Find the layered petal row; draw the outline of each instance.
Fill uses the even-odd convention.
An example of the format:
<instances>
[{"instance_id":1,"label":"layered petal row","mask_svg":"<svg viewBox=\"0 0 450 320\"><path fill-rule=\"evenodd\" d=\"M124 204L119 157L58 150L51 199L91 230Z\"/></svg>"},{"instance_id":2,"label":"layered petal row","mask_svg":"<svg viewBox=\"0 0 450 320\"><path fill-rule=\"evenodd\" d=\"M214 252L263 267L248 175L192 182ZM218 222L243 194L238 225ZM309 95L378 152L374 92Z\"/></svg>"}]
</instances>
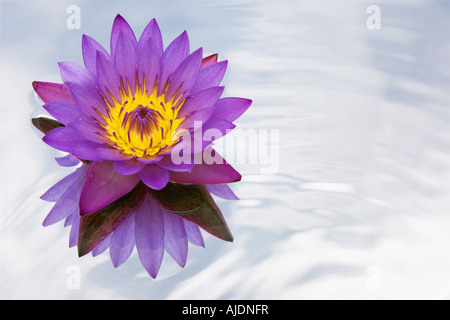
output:
<instances>
[{"instance_id":1,"label":"layered petal row","mask_svg":"<svg viewBox=\"0 0 450 320\"><path fill-rule=\"evenodd\" d=\"M151 20L138 38L122 16L118 15L113 22L109 50L87 35L82 36L82 52L84 65L68 62L59 62L62 83L33 81L33 88L44 103L43 107L53 118L33 118L33 124L44 134L43 141L53 148L66 152L66 156L55 158L59 165L66 167L78 166L75 171L54 185L42 196L43 200L56 202L43 224L47 226L63 220L66 226L71 226L69 245L77 245L80 256L91 252L95 256L109 248L112 263L116 267L124 263L136 247L141 263L152 278L157 276L165 251L182 267L186 265L188 242L198 246L204 246L200 228L223 240L232 241L233 237L211 194L230 200L238 199L227 184L241 180L241 175L220 155L214 150L214 141L234 129L234 122L251 106L251 100L234 97L222 97L225 88L221 84L229 61L218 61L218 54L204 56L203 47L191 51L188 33L184 31L164 48L160 29L155 19Z\"/></svg>"}]
</instances>

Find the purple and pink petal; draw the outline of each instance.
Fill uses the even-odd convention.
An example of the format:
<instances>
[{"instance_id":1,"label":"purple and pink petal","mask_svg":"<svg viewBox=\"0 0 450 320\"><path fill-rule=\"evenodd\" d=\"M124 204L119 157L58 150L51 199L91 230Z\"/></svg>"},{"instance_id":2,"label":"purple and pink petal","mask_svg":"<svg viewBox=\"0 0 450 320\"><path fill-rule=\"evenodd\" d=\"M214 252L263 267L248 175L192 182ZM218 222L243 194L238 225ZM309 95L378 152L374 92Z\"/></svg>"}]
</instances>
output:
<instances>
[{"instance_id":1,"label":"purple and pink petal","mask_svg":"<svg viewBox=\"0 0 450 320\"><path fill-rule=\"evenodd\" d=\"M218 61L218 54L203 57L202 47L191 52L188 34L184 31L164 48L161 32L155 19L150 20L138 40L129 24L121 15L117 15L112 26L109 52L94 39L86 35L82 36L82 54L84 66L71 62L59 62L59 68L63 84L34 81L32 87L45 104L44 109L57 120L43 117L32 119L33 124L45 134L43 141L53 148L70 154L55 159L59 165L67 167L80 165L76 170L55 184L41 198L55 203L43 223L46 227L64 219L64 226L70 226L69 247L77 246L80 257L90 252L94 257L108 250L114 268L121 265L132 255L135 246L141 263L150 276L155 278L158 274L165 251L182 267L186 265L189 244L205 247L200 228L225 241L233 241L231 233L211 194L229 200L239 199L227 184L241 180L241 176L225 159L212 148L214 141L234 129L234 122L249 108L252 100L230 97L221 98L225 88L220 85L228 65L228 61ZM157 147L153 148L153 140L158 141Z\"/></svg>"}]
</instances>

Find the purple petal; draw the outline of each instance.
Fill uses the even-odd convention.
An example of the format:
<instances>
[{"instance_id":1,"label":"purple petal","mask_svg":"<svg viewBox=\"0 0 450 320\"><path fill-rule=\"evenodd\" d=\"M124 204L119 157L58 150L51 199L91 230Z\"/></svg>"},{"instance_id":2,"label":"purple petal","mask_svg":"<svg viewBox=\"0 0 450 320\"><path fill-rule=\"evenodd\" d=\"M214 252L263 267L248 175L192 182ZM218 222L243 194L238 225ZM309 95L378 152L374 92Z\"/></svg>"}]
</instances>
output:
<instances>
[{"instance_id":1,"label":"purple petal","mask_svg":"<svg viewBox=\"0 0 450 320\"><path fill-rule=\"evenodd\" d=\"M163 155L170 155L172 151L177 144L175 144L171 146L168 146L159 150L158 155L159 156L161 156L161 159L160 159L157 161L161 160Z\"/></svg>"},{"instance_id":2,"label":"purple petal","mask_svg":"<svg viewBox=\"0 0 450 320\"><path fill-rule=\"evenodd\" d=\"M146 165L147 164L138 161L134 158L133 158L129 160L119 161L115 161L114 163L114 167L120 175L129 175L136 174L142 170Z\"/></svg>"},{"instance_id":3,"label":"purple petal","mask_svg":"<svg viewBox=\"0 0 450 320\"><path fill-rule=\"evenodd\" d=\"M165 187L169 179L169 174L168 170L162 168L157 165L151 164L141 170L138 174L141 180L149 187L156 190L160 190Z\"/></svg>"},{"instance_id":4,"label":"purple petal","mask_svg":"<svg viewBox=\"0 0 450 320\"><path fill-rule=\"evenodd\" d=\"M167 93L166 97L166 101L170 101L176 92L179 90L178 96L179 95L189 91L196 80L200 70L203 52L202 47L191 54L185 59L183 61L174 72L171 78L169 87Z\"/></svg>"},{"instance_id":5,"label":"purple petal","mask_svg":"<svg viewBox=\"0 0 450 320\"><path fill-rule=\"evenodd\" d=\"M78 143L71 149L71 153L75 156L81 159L93 161L107 161L124 160L131 159L133 155L128 155L121 153L121 151L113 147L111 147L91 141L86 140Z\"/></svg>"},{"instance_id":6,"label":"purple petal","mask_svg":"<svg viewBox=\"0 0 450 320\"><path fill-rule=\"evenodd\" d=\"M155 278L157 276L162 260L164 253L164 226L162 209L160 207L157 202L152 199L149 195L140 208L136 211L135 222L135 234L136 246L140 261L151 277Z\"/></svg>"},{"instance_id":7,"label":"purple petal","mask_svg":"<svg viewBox=\"0 0 450 320\"><path fill-rule=\"evenodd\" d=\"M225 61L218 62L207 67L201 70L199 74L198 78L196 82L191 90L191 95L196 93L204 90L208 88L218 86L222 80L224 76L228 63L225 59Z\"/></svg>"},{"instance_id":8,"label":"purple petal","mask_svg":"<svg viewBox=\"0 0 450 320\"><path fill-rule=\"evenodd\" d=\"M145 81L145 87L147 92L151 94L155 85L156 80L158 77L160 69L160 54L153 38L149 37L141 38L138 45L138 80L140 85L143 86Z\"/></svg>"},{"instance_id":9,"label":"purple petal","mask_svg":"<svg viewBox=\"0 0 450 320\"><path fill-rule=\"evenodd\" d=\"M112 235L110 246L110 256L114 267L117 267L124 263L132 253L135 243L135 215L130 213Z\"/></svg>"},{"instance_id":10,"label":"purple petal","mask_svg":"<svg viewBox=\"0 0 450 320\"><path fill-rule=\"evenodd\" d=\"M64 223L64 227L70 226L74 224L76 219L79 217L79 212L75 212L77 213L74 213L65 218Z\"/></svg>"},{"instance_id":11,"label":"purple petal","mask_svg":"<svg viewBox=\"0 0 450 320\"><path fill-rule=\"evenodd\" d=\"M200 164L195 164L191 172L170 172L170 181L173 182L187 184L218 184L234 182L241 180L241 175L218 154L215 150L209 148L204 151L202 163ZM211 163L209 159L206 159L210 164L205 163L205 156L212 156L219 163L213 162Z\"/></svg>"},{"instance_id":12,"label":"purple petal","mask_svg":"<svg viewBox=\"0 0 450 320\"><path fill-rule=\"evenodd\" d=\"M139 177L136 175L131 175L125 176L118 174L113 165L113 162L107 161L95 162L91 164L83 188L80 200L80 212L82 215L91 213L99 210L110 204L132 190L139 181Z\"/></svg>"},{"instance_id":13,"label":"purple petal","mask_svg":"<svg viewBox=\"0 0 450 320\"><path fill-rule=\"evenodd\" d=\"M107 143L111 141L100 134L105 132L103 128L97 124L93 122L80 120L76 120L66 124L67 127L72 129L85 138L91 141L99 143Z\"/></svg>"},{"instance_id":14,"label":"purple petal","mask_svg":"<svg viewBox=\"0 0 450 320\"><path fill-rule=\"evenodd\" d=\"M167 48L162 55L161 60L161 76L159 82L158 94L161 94L167 81L172 74L177 68L184 59L188 56L189 52L189 41L188 36L186 31L185 31L175 39Z\"/></svg>"},{"instance_id":15,"label":"purple petal","mask_svg":"<svg viewBox=\"0 0 450 320\"><path fill-rule=\"evenodd\" d=\"M194 154L202 152L212 144L212 142L224 136L233 130L236 126L230 122L220 119L219 120L214 119L207 121L205 125L199 120L194 121L194 131L184 135L182 141L172 146L170 150L166 153L163 149L160 154L169 154L177 159L188 159L181 154Z\"/></svg>"},{"instance_id":16,"label":"purple petal","mask_svg":"<svg viewBox=\"0 0 450 320\"><path fill-rule=\"evenodd\" d=\"M84 114L90 117L95 121L102 124L106 124L105 120L100 114L106 115L107 107L102 97L99 92L95 86L91 86L81 85L80 84L67 82L65 83L69 90L76 104Z\"/></svg>"},{"instance_id":17,"label":"purple petal","mask_svg":"<svg viewBox=\"0 0 450 320\"><path fill-rule=\"evenodd\" d=\"M193 97L187 100L183 105L180 110L178 114L178 118L184 117L191 113L203 108L213 107L216 102L218 101L224 90L224 87L213 87L208 89L207 89L200 92Z\"/></svg>"},{"instance_id":18,"label":"purple petal","mask_svg":"<svg viewBox=\"0 0 450 320\"><path fill-rule=\"evenodd\" d=\"M212 119L203 124L199 121L193 123L198 126L196 126L194 131L184 135L182 141L172 146L172 148L169 153L173 157L177 159L176 163L181 161L178 159L189 159L181 155L186 153L191 154L199 153L211 146L213 142L231 132L236 126L235 124L223 119ZM215 162L215 158L208 162L207 163ZM218 160L222 161L221 156Z\"/></svg>"},{"instance_id":19,"label":"purple petal","mask_svg":"<svg viewBox=\"0 0 450 320\"><path fill-rule=\"evenodd\" d=\"M113 159L104 159L100 153L97 151L101 148L105 148L106 147L96 142L85 140L74 145L70 152L71 152L71 154L80 159L82 159L90 161L102 161L107 160L111 161Z\"/></svg>"},{"instance_id":20,"label":"purple petal","mask_svg":"<svg viewBox=\"0 0 450 320\"><path fill-rule=\"evenodd\" d=\"M212 119L202 126L202 132L201 136L204 142L212 142L224 136L233 130L237 126L232 123L226 120L220 119ZM199 136L201 135L196 135Z\"/></svg>"},{"instance_id":21,"label":"purple petal","mask_svg":"<svg viewBox=\"0 0 450 320\"><path fill-rule=\"evenodd\" d=\"M56 162L61 166L66 167L72 167L77 165L81 162L79 160L70 154L65 155L67 156L59 157L55 158Z\"/></svg>"},{"instance_id":22,"label":"purple petal","mask_svg":"<svg viewBox=\"0 0 450 320\"><path fill-rule=\"evenodd\" d=\"M180 163L187 164L191 163L191 155L203 152L205 149L211 145L211 141L203 141L203 127L200 127L192 133L188 132L182 136L182 140L176 144L173 145L169 148L161 150L160 153L162 155L170 155L175 163Z\"/></svg>"},{"instance_id":23,"label":"purple petal","mask_svg":"<svg viewBox=\"0 0 450 320\"><path fill-rule=\"evenodd\" d=\"M111 240L111 238L112 234L111 234L108 236L97 245L92 251L92 256L95 257L99 255L105 251L109 247Z\"/></svg>"},{"instance_id":24,"label":"purple petal","mask_svg":"<svg viewBox=\"0 0 450 320\"><path fill-rule=\"evenodd\" d=\"M162 158L162 160L157 163L157 165L167 170L180 172L191 171L194 165L194 161L191 156L190 158L189 156L189 162L187 163L182 162L178 164L174 163L172 159L172 155L167 155Z\"/></svg>"},{"instance_id":25,"label":"purple petal","mask_svg":"<svg viewBox=\"0 0 450 320\"><path fill-rule=\"evenodd\" d=\"M163 216L164 224L164 245L165 249L170 256L182 267L184 267L186 263L188 250L188 245L186 233L184 226L183 219L169 212L164 212Z\"/></svg>"},{"instance_id":26,"label":"purple petal","mask_svg":"<svg viewBox=\"0 0 450 320\"><path fill-rule=\"evenodd\" d=\"M214 106L215 110L213 116L214 118L227 120L231 122L235 121L238 118L251 106L252 100L241 98L232 97L228 97L219 100Z\"/></svg>"},{"instance_id":27,"label":"purple petal","mask_svg":"<svg viewBox=\"0 0 450 320\"><path fill-rule=\"evenodd\" d=\"M197 246L205 247L204 241L200 230L198 226L192 222L187 220L183 219L184 226L186 231L187 238L189 242Z\"/></svg>"},{"instance_id":28,"label":"purple petal","mask_svg":"<svg viewBox=\"0 0 450 320\"><path fill-rule=\"evenodd\" d=\"M210 193L216 196L229 200L239 200L239 199L233 192L229 186L225 184L217 184L215 185L206 185L206 187Z\"/></svg>"},{"instance_id":29,"label":"purple petal","mask_svg":"<svg viewBox=\"0 0 450 320\"><path fill-rule=\"evenodd\" d=\"M72 224L71 227L69 238L69 247L71 248L77 245L78 243L79 228L80 222L80 217L78 213L76 213L76 218L74 219Z\"/></svg>"},{"instance_id":30,"label":"purple petal","mask_svg":"<svg viewBox=\"0 0 450 320\"><path fill-rule=\"evenodd\" d=\"M142 43L148 41L149 37L153 40L157 54L161 56L163 52L163 41L160 29L155 19L152 19L148 25L146 27L142 33L139 40L138 44L140 47Z\"/></svg>"},{"instance_id":31,"label":"purple petal","mask_svg":"<svg viewBox=\"0 0 450 320\"><path fill-rule=\"evenodd\" d=\"M116 102L121 102L121 98L120 91L121 87L120 82L120 76L109 56L102 54L98 51L96 58L96 64L97 68L96 70L100 87L105 97L107 97L109 102L113 105L113 102L109 99L111 94Z\"/></svg>"},{"instance_id":32,"label":"purple petal","mask_svg":"<svg viewBox=\"0 0 450 320\"><path fill-rule=\"evenodd\" d=\"M122 79L124 85L127 90L129 85L131 91L131 95L135 93L136 85L136 77L137 55L137 43L135 37L130 37L127 33L122 31L119 36L115 53L114 58L114 64Z\"/></svg>"},{"instance_id":33,"label":"purple petal","mask_svg":"<svg viewBox=\"0 0 450 320\"><path fill-rule=\"evenodd\" d=\"M70 185L72 185L79 177L79 173L80 173L77 169L76 171L68 175L54 185L39 198L45 201L54 202L58 200L67 189Z\"/></svg>"},{"instance_id":34,"label":"purple petal","mask_svg":"<svg viewBox=\"0 0 450 320\"><path fill-rule=\"evenodd\" d=\"M69 122L74 121L81 118L82 114L79 109L75 104L64 101L53 101L43 105L43 108L48 111L50 115L51 115L55 118L60 122L65 125Z\"/></svg>"},{"instance_id":35,"label":"purple petal","mask_svg":"<svg viewBox=\"0 0 450 320\"><path fill-rule=\"evenodd\" d=\"M87 165L77 169L77 175L76 179L64 192L53 207L43 222L43 226L48 226L60 221L72 214L78 213L78 205L80 197L82 187L84 183L86 175L87 169Z\"/></svg>"},{"instance_id":36,"label":"purple petal","mask_svg":"<svg viewBox=\"0 0 450 320\"><path fill-rule=\"evenodd\" d=\"M203 69L213 64L217 63L218 58L218 54L213 54L211 55L206 57L202 59L202 62L201 69Z\"/></svg>"},{"instance_id":37,"label":"purple petal","mask_svg":"<svg viewBox=\"0 0 450 320\"><path fill-rule=\"evenodd\" d=\"M64 84L44 82L34 81L32 84L35 91L42 100L46 103L53 101L65 101L73 103L74 101L70 93L67 88Z\"/></svg>"},{"instance_id":38,"label":"purple petal","mask_svg":"<svg viewBox=\"0 0 450 320\"><path fill-rule=\"evenodd\" d=\"M55 129L54 129L49 132L43 137L43 141L49 145L59 150L67 152L71 152L76 145L87 140L72 129L65 127L60 127Z\"/></svg>"},{"instance_id":39,"label":"purple petal","mask_svg":"<svg viewBox=\"0 0 450 320\"><path fill-rule=\"evenodd\" d=\"M100 123L105 124L105 121L101 115L102 114L106 114L107 109L103 98L98 89L99 86L97 77L95 75L79 65L71 62L61 62L59 64L61 76L66 86L69 90L73 99L82 112L94 119Z\"/></svg>"},{"instance_id":40,"label":"purple petal","mask_svg":"<svg viewBox=\"0 0 450 320\"><path fill-rule=\"evenodd\" d=\"M132 155L124 154L119 150L115 148L104 145L103 145L97 149L98 154L101 159L104 160L116 161L117 160L127 160L133 158L133 156Z\"/></svg>"},{"instance_id":41,"label":"purple petal","mask_svg":"<svg viewBox=\"0 0 450 320\"><path fill-rule=\"evenodd\" d=\"M86 69L95 74L97 73L97 64L96 60L97 52L100 52L108 57L109 55L105 48L92 38L84 34L82 37L82 50L83 58Z\"/></svg>"},{"instance_id":42,"label":"purple petal","mask_svg":"<svg viewBox=\"0 0 450 320\"><path fill-rule=\"evenodd\" d=\"M195 130L207 123L207 122L211 117L214 112L214 108L203 108L196 111L190 115L186 117L186 118L179 126L180 128L189 129L193 129Z\"/></svg>"},{"instance_id":43,"label":"purple petal","mask_svg":"<svg viewBox=\"0 0 450 320\"><path fill-rule=\"evenodd\" d=\"M59 62L58 65L60 69L61 78L66 85L67 82L80 84L85 85L94 85L94 88L96 83L95 74L90 72L85 68L78 64L73 62Z\"/></svg>"},{"instance_id":44,"label":"purple petal","mask_svg":"<svg viewBox=\"0 0 450 320\"><path fill-rule=\"evenodd\" d=\"M140 162L147 164L153 164L159 162L162 158L162 156L158 155L154 155L152 156L146 156L138 158L136 159Z\"/></svg>"},{"instance_id":45,"label":"purple petal","mask_svg":"<svg viewBox=\"0 0 450 320\"><path fill-rule=\"evenodd\" d=\"M136 38L132 29L125 19L120 15L118 14L115 19L113 23L113 25L111 33L110 44L110 49L111 55L114 62L114 57L118 44L119 37L121 33L124 33L128 38L133 39L137 44Z\"/></svg>"}]
</instances>

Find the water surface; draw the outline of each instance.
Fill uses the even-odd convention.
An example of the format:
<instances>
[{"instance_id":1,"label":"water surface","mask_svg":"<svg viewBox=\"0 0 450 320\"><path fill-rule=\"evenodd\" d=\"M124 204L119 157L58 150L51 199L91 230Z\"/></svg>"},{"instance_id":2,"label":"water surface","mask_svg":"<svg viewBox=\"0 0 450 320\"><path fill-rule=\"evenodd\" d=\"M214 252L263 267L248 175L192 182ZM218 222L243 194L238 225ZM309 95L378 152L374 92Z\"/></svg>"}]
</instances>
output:
<instances>
[{"instance_id":1,"label":"water surface","mask_svg":"<svg viewBox=\"0 0 450 320\"><path fill-rule=\"evenodd\" d=\"M369 29L367 25L369 1L283 1L77 1L1 1L1 134L0 297L26 299L269 299L441 299L450 297L450 123L450 4L446 1L377 1L381 16L380 29ZM279 130L279 169L273 174L260 174L262 165L237 164L244 180L232 187L242 200L235 202L218 200L235 238L235 243L224 243L204 233L206 249L191 246L186 268L181 269L170 258L164 259L157 281L148 277L135 254L121 267L113 269L106 252L102 256L77 258L76 248L68 249L68 230L59 225L44 228L40 225L52 205L39 200L39 195L72 170L58 167L53 158L61 154L45 145L30 124L30 118L43 113L31 89L32 80L59 81L57 61L81 61L81 34L88 33L108 48L111 25L116 13L121 13L139 34L151 18L155 17L160 25L166 45L185 29L189 32L192 50L202 45L206 54L219 53L219 58L229 60L224 95L247 97L253 100L252 108L236 123L244 130ZM74 3L81 9L81 29L68 30L66 8ZM74 269L80 272L80 289L72 288L69 281Z\"/></svg>"}]
</instances>

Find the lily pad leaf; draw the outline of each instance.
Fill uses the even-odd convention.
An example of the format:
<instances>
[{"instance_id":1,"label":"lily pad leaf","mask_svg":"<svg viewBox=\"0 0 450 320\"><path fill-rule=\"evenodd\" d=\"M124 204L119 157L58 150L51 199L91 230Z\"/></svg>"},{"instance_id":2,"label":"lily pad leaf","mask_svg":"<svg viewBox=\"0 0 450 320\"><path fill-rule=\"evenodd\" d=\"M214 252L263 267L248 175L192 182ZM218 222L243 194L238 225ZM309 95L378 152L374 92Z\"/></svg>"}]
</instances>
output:
<instances>
[{"instance_id":1,"label":"lily pad leaf","mask_svg":"<svg viewBox=\"0 0 450 320\"><path fill-rule=\"evenodd\" d=\"M209 233L223 240L233 242L233 237L225 220L220 210L214 201L210 193L204 185L188 185L173 183L169 182L166 187L161 190L154 190L149 188L150 193L160 204L164 209L196 224Z\"/></svg>"},{"instance_id":2,"label":"lily pad leaf","mask_svg":"<svg viewBox=\"0 0 450 320\"><path fill-rule=\"evenodd\" d=\"M95 247L115 230L130 213L141 205L147 193L148 188L140 181L134 189L127 194L105 207L93 213L81 216L80 221L78 243L78 254L80 257L92 251Z\"/></svg>"},{"instance_id":3,"label":"lily pad leaf","mask_svg":"<svg viewBox=\"0 0 450 320\"><path fill-rule=\"evenodd\" d=\"M46 134L52 130L59 127L63 127L65 126L58 121L50 118L44 117L39 117L37 118L32 118L32 124L40 131L45 134Z\"/></svg>"}]
</instances>

